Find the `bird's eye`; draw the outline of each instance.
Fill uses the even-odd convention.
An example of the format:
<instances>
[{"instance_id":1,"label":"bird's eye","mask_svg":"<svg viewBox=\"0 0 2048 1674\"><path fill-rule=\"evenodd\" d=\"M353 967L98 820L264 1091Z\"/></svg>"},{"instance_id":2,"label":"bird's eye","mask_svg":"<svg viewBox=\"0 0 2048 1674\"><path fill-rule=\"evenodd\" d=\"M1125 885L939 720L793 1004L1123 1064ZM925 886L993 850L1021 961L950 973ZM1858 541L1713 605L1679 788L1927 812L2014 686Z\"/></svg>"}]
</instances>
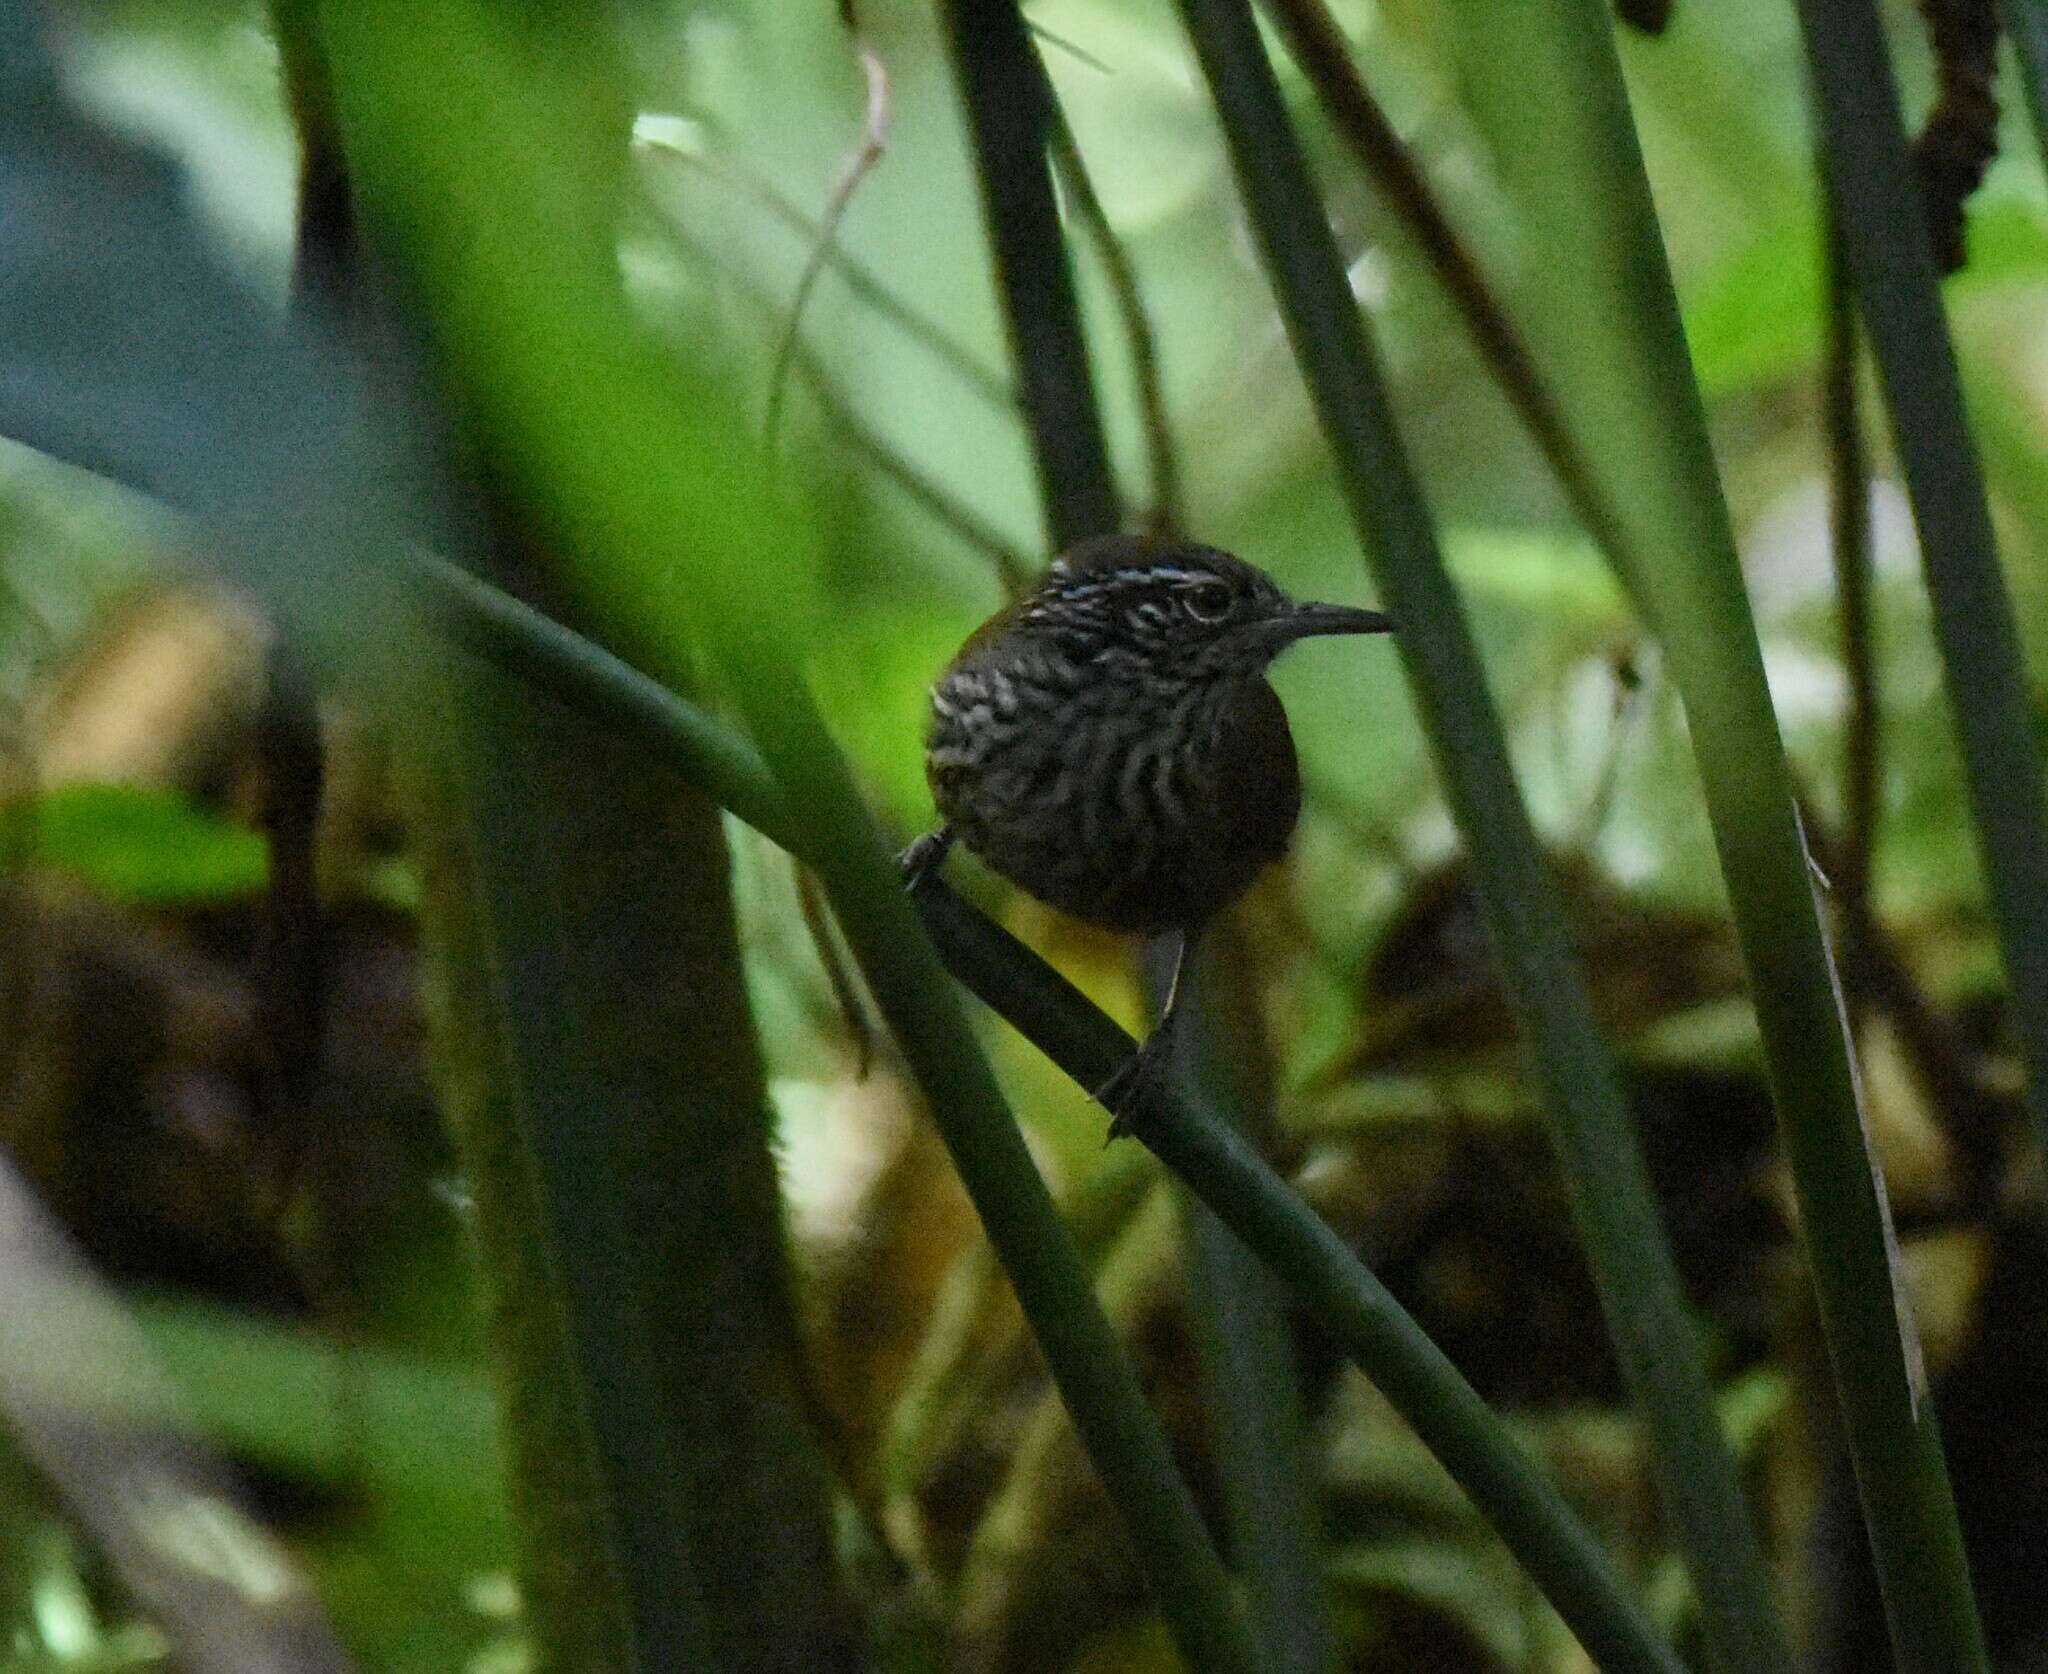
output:
<instances>
[{"instance_id":1,"label":"bird's eye","mask_svg":"<svg viewBox=\"0 0 2048 1674\"><path fill-rule=\"evenodd\" d=\"M1234 601L1233 591L1226 583L1219 581L1207 581L1198 583L1186 589L1181 595L1183 607L1194 620L1206 624L1214 624L1222 621L1230 614Z\"/></svg>"}]
</instances>

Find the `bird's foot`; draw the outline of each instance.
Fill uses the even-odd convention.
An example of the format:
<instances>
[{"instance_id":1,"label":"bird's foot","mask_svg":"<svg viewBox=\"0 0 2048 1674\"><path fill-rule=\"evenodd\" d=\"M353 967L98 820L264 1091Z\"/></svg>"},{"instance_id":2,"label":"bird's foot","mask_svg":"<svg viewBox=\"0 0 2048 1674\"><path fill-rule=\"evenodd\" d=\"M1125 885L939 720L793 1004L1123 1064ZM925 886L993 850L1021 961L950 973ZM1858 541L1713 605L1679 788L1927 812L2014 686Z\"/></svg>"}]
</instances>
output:
<instances>
[{"instance_id":1,"label":"bird's foot","mask_svg":"<svg viewBox=\"0 0 2048 1674\"><path fill-rule=\"evenodd\" d=\"M942 825L916 839L902 851L896 860L906 889L914 892L919 886L943 861L955 839L951 826Z\"/></svg>"},{"instance_id":2,"label":"bird's foot","mask_svg":"<svg viewBox=\"0 0 2048 1674\"><path fill-rule=\"evenodd\" d=\"M1135 1050L1091 1096L1110 1113L1111 1119L1105 1143L1127 1136L1142 1104L1158 1086L1165 1072L1168 1053L1161 1049L1165 1044L1156 1035Z\"/></svg>"}]
</instances>

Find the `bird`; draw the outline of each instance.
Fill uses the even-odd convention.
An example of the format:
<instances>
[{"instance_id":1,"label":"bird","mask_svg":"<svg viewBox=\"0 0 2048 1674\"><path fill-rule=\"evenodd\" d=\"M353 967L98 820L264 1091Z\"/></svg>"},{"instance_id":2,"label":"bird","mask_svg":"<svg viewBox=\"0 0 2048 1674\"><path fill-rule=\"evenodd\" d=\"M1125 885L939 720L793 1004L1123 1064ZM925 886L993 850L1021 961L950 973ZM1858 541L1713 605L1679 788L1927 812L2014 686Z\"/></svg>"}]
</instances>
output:
<instances>
[{"instance_id":1,"label":"bird","mask_svg":"<svg viewBox=\"0 0 2048 1674\"><path fill-rule=\"evenodd\" d=\"M1037 586L989 618L965 642L932 685L924 765L941 824L905 850L901 865L913 887L941 863L955 841L1046 905L1110 932L1177 938L1166 1004L1144 1046L1094 1096L1111 1111L1113 1139L1168 1050L1181 1009L1184 975L1202 931L1287 850L1301 807L1298 759L1285 711L1265 672L1287 646L1316 635L1387 633L1395 623L1379 610L1293 600L1261 568L1218 548L1175 537L1115 533L1079 542L1052 561Z\"/></svg>"}]
</instances>

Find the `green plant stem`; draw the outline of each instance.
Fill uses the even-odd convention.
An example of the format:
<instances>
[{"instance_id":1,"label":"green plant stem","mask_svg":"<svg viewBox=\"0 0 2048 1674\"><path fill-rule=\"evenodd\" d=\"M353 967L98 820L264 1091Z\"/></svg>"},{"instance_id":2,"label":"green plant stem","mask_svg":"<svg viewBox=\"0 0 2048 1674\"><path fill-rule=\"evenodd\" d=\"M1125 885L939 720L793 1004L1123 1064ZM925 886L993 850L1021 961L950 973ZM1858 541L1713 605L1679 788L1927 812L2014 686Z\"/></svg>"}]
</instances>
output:
<instances>
[{"instance_id":1,"label":"green plant stem","mask_svg":"<svg viewBox=\"0 0 2048 1674\"><path fill-rule=\"evenodd\" d=\"M1329 1593L1324 1579L1316 1476L1280 1284L1231 1229L1191 1192L1182 1186L1185 1266L1233 1566L1243 1581L1249 1617L1269 1674L1327 1674L1334 1662Z\"/></svg>"},{"instance_id":2,"label":"green plant stem","mask_svg":"<svg viewBox=\"0 0 2048 1674\"><path fill-rule=\"evenodd\" d=\"M1377 363L1247 0L1182 0L1182 11L1212 92L1270 278L1363 544L1401 632L1396 636L1445 790L1466 843L1507 993L1543 1094L1619 1362L1653 1435L1662 1496L1698 1591L1709 1654L1725 1674L1792 1668L1791 1653L1712 1398L1694 1325L1661 1224L1618 1074L1600 1036L1560 908L1546 879L1460 600L1447 579L1427 507L1398 437Z\"/></svg>"},{"instance_id":3,"label":"green plant stem","mask_svg":"<svg viewBox=\"0 0 2048 1674\"><path fill-rule=\"evenodd\" d=\"M1149 467L1150 505L1147 523L1156 532L1171 533L1183 527L1181 472L1165 402L1157 341L1131 259L1096 191L1080 147L1041 62L1035 56L1049 113L1051 157L1062 185L1095 246L1121 318L1137 396Z\"/></svg>"},{"instance_id":4,"label":"green plant stem","mask_svg":"<svg viewBox=\"0 0 2048 1674\"><path fill-rule=\"evenodd\" d=\"M1999 933L2038 1149L2048 1157L2048 790L2014 617L2002 574L1976 448L1969 430L1959 375L1881 26L1869 0L1802 0L1799 8L1817 95L1822 145L1845 260L1866 327L1915 520L1989 893Z\"/></svg>"},{"instance_id":5,"label":"green plant stem","mask_svg":"<svg viewBox=\"0 0 2048 1674\"><path fill-rule=\"evenodd\" d=\"M1333 1674L1335 1653L1320 1537L1318 1490L1295 1356L1279 1281L1220 1219L1183 1185L1180 1189L1192 1327L1201 1353L1230 1553L1243 1580L1254 1633L1265 1653L1267 1674ZM1226 1053L1220 1021L1209 1013L1224 1006L1243 1016L1238 1028L1257 1028L1249 971L1227 957L1231 925L1216 928L1184 996L1180 1060L1206 1108L1249 1133L1240 1117L1251 1110L1270 1119L1273 1095L1270 1052ZM1148 960L1148 989L1159 992L1166 973ZM1246 1088L1245 1058L1261 1064L1257 1087Z\"/></svg>"},{"instance_id":6,"label":"green plant stem","mask_svg":"<svg viewBox=\"0 0 2048 1674\"><path fill-rule=\"evenodd\" d=\"M1979 1668L1982 1655L1934 1416L1915 1365L1910 1323L1896 1285L1887 1206L1862 1124L1848 1046L1761 655L1607 15L1597 0L1541 0L1540 4L1490 9L1466 60L1504 179L1517 196L1528 236L1570 288L1552 314L1559 342L1568 331L1575 381L1564 393L1582 432L1604 443L1596 465L1627 493L1612 496L1645 566L1633 585L1685 703L1688 728L1740 940L1849 1441L1905 1671Z\"/></svg>"},{"instance_id":7,"label":"green plant stem","mask_svg":"<svg viewBox=\"0 0 2048 1674\"><path fill-rule=\"evenodd\" d=\"M1842 659L1848 685L1848 709L1844 727L1843 830L1838 865L1829 873L1846 916L1868 912L1879 807L1882 720L1875 656L1871 584L1870 475L1858 404L1858 337L1853 296L1842 259L1839 232L1831 215L1827 245L1827 336L1823 403L1830 472L1831 553L1836 580Z\"/></svg>"},{"instance_id":8,"label":"green plant stem","mask_svg":"<svg viewBox=\"0 0 2048 1674\"><path fill-rule=\"evenodd\" d=\"M1121 507L1109 464L1064 236L1047 163L1048 109L1043 71L1013 0L943 0L941 11L966 113L1012 354L1043 493L1043 515L1052 549L1120 527Z\"/></svg>"},{"instance_id":9,"label":"green plant stem","mask_svg":"<svg viewBox=\"0 0 2048 1674\"><path fill-rule=\"evenodd\" d=\"M1227 1122L1160 1077L1133 1128L1270 1269L1323 1315L1359 1365L1416 1426L1584 1642L1610 1670L1675 1670L1679 1666L1632 1600L1624 1578L1516 1442L1375 1278ZM813 859L813 834L793 813L761 756L724 726L601 648L431 560L415 572L429 611L452 637L533 682L634 732L654 752L803 861ZM933 878L914 898L918 913L954 977L1005 1017L1081 1087L1100 1087L1135 1051L1131 1038L1041 959ZM1214 1125L1220 1136L1194 1137Z\"/></svg>"}]
</instances>

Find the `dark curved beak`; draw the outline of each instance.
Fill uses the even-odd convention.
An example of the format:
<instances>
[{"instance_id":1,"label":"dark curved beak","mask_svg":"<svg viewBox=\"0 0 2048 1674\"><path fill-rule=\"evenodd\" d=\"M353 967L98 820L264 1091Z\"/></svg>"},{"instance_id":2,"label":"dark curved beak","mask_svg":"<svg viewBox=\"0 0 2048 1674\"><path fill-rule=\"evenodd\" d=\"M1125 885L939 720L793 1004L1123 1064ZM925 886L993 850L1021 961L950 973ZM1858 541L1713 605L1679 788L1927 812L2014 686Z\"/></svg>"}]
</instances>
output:
<instances>
[{"instance_id":1,"label":"dark curved beak","mask_svg":"<svg viewBox=\"0 0 2048 1674\"><path fill-rule=\"evenodd\" d=\"M1266 627L1270 640L1277 649L1302 638L1327 635L1380 633L1394 631L1395 624L1392 618L1378 611L1325 603L1299 603L1288 614L1273 619Z\"/></svg>"}]
</instances>

